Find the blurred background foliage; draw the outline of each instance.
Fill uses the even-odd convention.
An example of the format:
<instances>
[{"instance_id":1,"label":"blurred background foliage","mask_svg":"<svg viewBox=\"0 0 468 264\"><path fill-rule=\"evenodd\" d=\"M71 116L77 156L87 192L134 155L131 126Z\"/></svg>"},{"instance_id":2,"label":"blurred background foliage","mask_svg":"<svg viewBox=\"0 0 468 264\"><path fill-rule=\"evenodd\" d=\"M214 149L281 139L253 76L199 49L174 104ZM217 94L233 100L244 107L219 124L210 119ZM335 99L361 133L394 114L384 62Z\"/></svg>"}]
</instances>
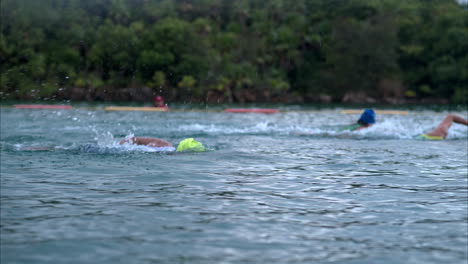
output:
<instances>
[{"instance_id":1,"label":"blurred background foliage","mask_svg":"<svg viewBox=\"0 0 468 264\"><path fill-rule=\"evenodd\" d=\"M119 101L151 101L154 95L161 95L172 101L219 102L382 102L394 103L437 98L439 102L466 103L468 92L468 7L453 0L299 0L295 1L279 0L79 0L1 0L1 33L0 37L1 87L1 99L55 99Z\"/></svg>"}]
</instances>

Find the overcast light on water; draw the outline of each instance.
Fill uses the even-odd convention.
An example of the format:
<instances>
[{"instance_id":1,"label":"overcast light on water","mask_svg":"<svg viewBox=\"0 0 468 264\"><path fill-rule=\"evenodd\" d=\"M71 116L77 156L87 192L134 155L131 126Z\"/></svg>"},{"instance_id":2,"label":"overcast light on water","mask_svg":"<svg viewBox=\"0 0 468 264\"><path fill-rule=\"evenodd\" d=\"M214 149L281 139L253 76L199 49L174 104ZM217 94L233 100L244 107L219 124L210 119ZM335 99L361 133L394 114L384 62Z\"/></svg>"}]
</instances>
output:
<instances>
[{"instance_id":1,"label":"overcast light on water","mask_svg":"<svg viewBox=\"0 0 468 264\"><path fill-rule=\"evenodd\" d=\"M342 114L336 109L285 111L275 114L235 114L216 111L173 112L107 112L100 109L38 110L1 108L1 263L440 263L466 263L468 255L467 162L467 127L454 123L445 141L417 141L414 136L432 129L449 113L426 109L410 111L408 115L378 115L376 124L370 128L356 132L340 132L340 127L355 122L359 115ZM170 151L158 151L149 147L117 144L122 138L132 135L163 138L176 145L182 139L192 137L202 142L209 151L196 153L181 153ZM467 117L467 111L457 111L459 115Z\"/></svg>"}]
</instances>

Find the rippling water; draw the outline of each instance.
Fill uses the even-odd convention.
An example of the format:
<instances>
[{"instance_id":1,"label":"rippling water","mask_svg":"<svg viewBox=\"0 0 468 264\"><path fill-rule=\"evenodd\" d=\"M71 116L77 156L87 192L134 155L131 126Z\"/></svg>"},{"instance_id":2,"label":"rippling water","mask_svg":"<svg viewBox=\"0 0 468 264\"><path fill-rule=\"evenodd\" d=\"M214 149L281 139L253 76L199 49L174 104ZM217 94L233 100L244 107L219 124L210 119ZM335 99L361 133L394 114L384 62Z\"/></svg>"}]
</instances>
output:
<instances>
[{"instance_id":1,"label":"rippling water","mask_svg":"<svg viewBox=\"0 0 468 264\"><path fill-rule=\"evenodd\" d=\"M419 141L411 137L435 127L448 112L414 111L407 116L379 115L376 126L357 132L337 132L339 127L355 122L357 115L345 115L334 109L305 112L286 112L272 115L207 112L107 112L100 110L35 110L2 108L1 113L1 263L468 263L467 127L454 124L445 141ZM174 143L188 137L194 137L209 148L209 152L197 153L156 152L148 147L118 145L118 141L128 135L159 137ZM468 112L457 112L466 117Z\"/></svg>"}]
</instances>

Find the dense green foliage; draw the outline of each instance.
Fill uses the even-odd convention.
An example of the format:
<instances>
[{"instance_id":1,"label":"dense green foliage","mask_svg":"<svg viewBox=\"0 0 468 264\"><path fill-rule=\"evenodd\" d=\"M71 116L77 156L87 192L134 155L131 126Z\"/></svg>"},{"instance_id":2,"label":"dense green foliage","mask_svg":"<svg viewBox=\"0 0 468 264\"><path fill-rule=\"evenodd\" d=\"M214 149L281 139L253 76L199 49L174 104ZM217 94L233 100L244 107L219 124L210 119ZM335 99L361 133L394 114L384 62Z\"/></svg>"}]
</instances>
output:
<instances>
[{"instance_id":1,"label":"dense green foliage","mask_svg":"<svg viewBox=\"0 0 468 264\"><path fill-rule=\"evenodd\" d=\"M283 101L342 101L348 98L375 98L381 101L405 98L444 98L452 102L465 103L468 96L468 24L467 7L450 0L301 0L294 1L278 0L81 0L1 0L1 13L0 60L1 64L1 99L50 98L100 100L151 100L151 95L160 94L171 100L186 100L216 102Z\"/></svg>"}]
</instances>

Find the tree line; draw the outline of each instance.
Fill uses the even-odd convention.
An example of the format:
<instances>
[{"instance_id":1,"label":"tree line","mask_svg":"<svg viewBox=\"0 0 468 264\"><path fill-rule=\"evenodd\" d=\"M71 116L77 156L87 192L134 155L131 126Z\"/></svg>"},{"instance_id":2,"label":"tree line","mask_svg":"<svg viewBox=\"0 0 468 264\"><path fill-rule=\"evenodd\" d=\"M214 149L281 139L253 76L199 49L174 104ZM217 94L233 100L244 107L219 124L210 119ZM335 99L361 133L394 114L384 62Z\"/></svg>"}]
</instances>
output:
<instances>
[{"instance_id":1,"label":"tree line","mask_svg":"<svg viewBox=\"0 0 468 264\"><path fill-rule=\"evenodd\" d=\"M404 102L437 98L443 102L466 103L468 95L468 6L453 0L299 0L293 1L279 0L50 0L2 0L0 46L1 78L0 99L57 99L119 101L150 101L153 95L163 95L170 101L214 102Z\"/></svg>"}]
</instances>

